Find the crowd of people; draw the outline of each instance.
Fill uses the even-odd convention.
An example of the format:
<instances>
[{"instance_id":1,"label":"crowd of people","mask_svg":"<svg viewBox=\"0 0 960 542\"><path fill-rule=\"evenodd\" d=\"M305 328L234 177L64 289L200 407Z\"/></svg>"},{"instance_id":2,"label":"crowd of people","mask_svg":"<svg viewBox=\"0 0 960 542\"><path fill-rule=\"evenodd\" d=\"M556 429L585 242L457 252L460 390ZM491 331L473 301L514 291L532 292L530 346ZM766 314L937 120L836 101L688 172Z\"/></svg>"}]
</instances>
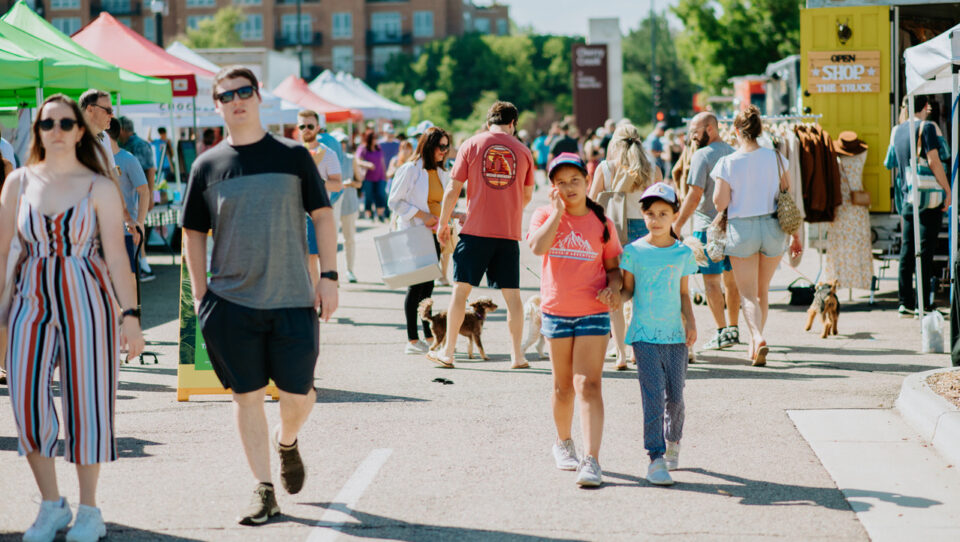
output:
<instances>
[{"instance_id":1,"label":"crowd of people","mask_svg":"<svg viewBox=\"0 0 960 542\"><path fill-rule=\"evenodd\" d=\"M603 480L599 459L604 420L601 372L612 344L618 370L636 362L644 413L643 442L650 459L646 478L655 485L673 484L669 471L678 467L684 417L683 389L689 356L698 336L690 295L689 275L702 274L716 331L707 334L706 348L725 348L741 342L738 325L741 308L749 333L748 363L764 366L769 348L764 330L768 315L770 279L784 253L802 251L798 235L788 236L777 223L777 196L791 181L777 152L757 145L762 128L759 110L750 106L735 118L737 149L720 141L716 116L704 112L690 121L688 146L675 148L663 125L644 138L630 121L610 122L581 138L569 118L532 140L518 129L519 111L510 102L496 101L488 111L484 127L458 145L444 128L420 123L414 138L395 137L393 125L369 126L356 141L341 131L327 132L323 116L307 109L299 113L295 141L270 134L261 126L258 78L247 68L229 66L216 76L212 95L228 135L208 145L193 164L182 206L183 258L191 280L195 310L216 376L232 394L241 444L256 484L238 522L257 526L280 512L270 468L270 449L279 457L281 485L288 494L298 494L307 479L297 439L315 401L314 375L319 349L319 320L329 321L339 304L338 236L344 236L345 280L355 282L356 231L362 199L366 220L394 222L397 229L429 228L438 261L453 260L443 347L430 349L435 334L416 308L434 292L434 280L408 286L404 302L408 354L425 355L440 368L454 368L456 343L470 292L482 284L500 291L506 306L512 369L528 368L521 345L524 317L520 289L521 241L541 259L540 306L542 333L549 341L553 381L551 396L556 435L552 450L557 469L577 471L576 484L597 487ZM54 368L59 367L67 438L65 460L77 464L81 504L67 540L96 540L107 532L95 499L99 465L116 459L114 408L119 350L136 357L144 348L133 274L145 272L130 248L139 244L157 178L168 177L174 155L163 133L152 145L137 136L129 119L114 119L109 94L91 89L78 103L63 95L50 96L37 110L29 159L6 177L0 197L0 270L17 257L10 306L0 316L7 326L6 365L21 454L26 455L42 497L39 514L23 539L48 542L74 518L57 486L54 464L59 427L51 392ZM727 219L725 258L698 264L698 243L685 242L681 233L692 219L692 236L702 246L718 216ZM533 198L538 168L546 175L549 203L535 210L524 233L523 212ZM279 388L280 425L269 428L262 400L269 380ZM584 446L581 458L571 436L575 404L579 404ZM464 190L467 208L457 209Z\"/></svg>"}]
</instances>

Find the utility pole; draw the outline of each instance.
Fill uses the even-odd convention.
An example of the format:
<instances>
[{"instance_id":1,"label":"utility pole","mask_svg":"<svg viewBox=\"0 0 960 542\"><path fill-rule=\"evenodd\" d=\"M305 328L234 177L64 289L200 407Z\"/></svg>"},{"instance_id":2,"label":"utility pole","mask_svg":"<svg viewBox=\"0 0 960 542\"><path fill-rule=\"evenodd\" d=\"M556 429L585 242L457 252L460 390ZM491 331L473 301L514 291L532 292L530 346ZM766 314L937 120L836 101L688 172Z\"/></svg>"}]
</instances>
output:
<instances>
[{"instance_id":1,"label":"utility pole","mask_svg":"<svg viewBox=\"0 0 960 542\"><path fill-rule=\"evenodd\" d=\"M651 27L651 53L650 76L650 82L652 94L652 119L655 125L657 121L657 110L659 106L657 102L657 92L658 86L657 82L656 59L656 23L654 7L654 0L650 0L650 7L649 16Z\"/></svg>"},{"instance_id":2,"label":"utility pole","mask_svg":"<svg viewBox=\"0 0 960 542\"><path fill-rule=\"evenodd\" d=\"M302 13L302 0L296 0L296 45L298 57L300 76L301 78L305 78L305 73L302 37L302 21L301 17Z\"/></svg>"}]
</instances>

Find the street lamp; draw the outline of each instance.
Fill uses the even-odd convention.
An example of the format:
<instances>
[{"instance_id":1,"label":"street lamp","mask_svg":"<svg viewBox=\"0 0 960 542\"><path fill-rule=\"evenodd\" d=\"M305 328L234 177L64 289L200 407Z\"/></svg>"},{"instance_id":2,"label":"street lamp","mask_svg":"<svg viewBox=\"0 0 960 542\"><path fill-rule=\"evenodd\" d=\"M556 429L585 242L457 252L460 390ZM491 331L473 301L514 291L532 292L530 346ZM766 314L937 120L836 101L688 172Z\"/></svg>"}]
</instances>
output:
<instances>
[{"instance_id":1,"label":"street lamp","mask_svg":"<svg viewBox=\"0 0 960 542\"><path fill-rule=\"evenodd\" d=\"M418 105L417 112L418 120L422 121L422 114L421 105L425 100L427 96L426 92L422 89L418 89L414 92L413 96Z\"/></svg>"},{"instance_id":2,"label":"street lamp","mask_svg":"<svg viewBox=\"0 0 960 542\"><path fill-rule=\"evenodd\" d=\"M162 48L163 46L162 17L168 9L164 0L152 0L150 4L150 9L155 17L155 40L157 45Z\"/></svg>"}]
</instances>

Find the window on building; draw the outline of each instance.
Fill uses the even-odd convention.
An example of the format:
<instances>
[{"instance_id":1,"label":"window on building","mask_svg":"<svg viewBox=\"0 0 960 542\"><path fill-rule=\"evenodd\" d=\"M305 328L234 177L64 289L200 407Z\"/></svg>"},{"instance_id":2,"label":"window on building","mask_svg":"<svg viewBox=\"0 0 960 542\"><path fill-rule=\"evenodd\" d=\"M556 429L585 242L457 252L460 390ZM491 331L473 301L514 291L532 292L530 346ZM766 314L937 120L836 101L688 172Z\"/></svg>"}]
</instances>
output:
<instances>
[{"instance_id":1,"label":"window on building","mask_svg":"<svg viewBox=\"0 0 960 542\"><path fill-rule=\"evenodd\" d=\"M332 14L332 37L335 39L348 39L352 38L352 13L348 12L340 12Z\"/></svg>"},{"instance_id":2,"label":"window on building","mask_svg":"<svg viewBox=\"0 0 960 542\"><path fill-rule=\"evenodd\" d=\"M474 20L474 30L483 34L488 34L491 32L491 28L490 19L486 18L479 18Z\"/></svg>"},{"instance_id":3,"label":"window on building","mask_svg":"<svg viewBox=\"0 0 960 542\"><path fill-rule=\"evenodd\" d=\"M390 46L378 46L372 48L372 71L377 74L381 74L385 73L387 65L391 58L402 53L402 46L392 45Z\"/></svg>"},{"instance_id":4,"label":"window on building","mask_svg":"<svg viewBox=\"0 0 960 542\"><path fill-rule=\"evenodd\" d=\"M212 19L214 17L211 15L202 15L198 16L187 16L187 28L192 29L196 29L201 21L208 19Z\"/></svg>"},{"instance_id":5,"label":"window on building","mask_svg":"<svg viewBox=\"0 0 960 542\"><path fill-rule=\"evenodd\" d=\"M263 18L261 14L247 14L245 20L241 23L237 25L237 32L240 34L241 40L248 41L255 41L263 39Z\"/></svg>"},{"instance_id":6,"label":"window on building","mask_svg":"<svg viewBox=\"0 0 960 542\"><path fill-rule=\"evenodd\" d=\"M132 28L132 21L131 17L127 17L125 16L123 17L116 17L117 21L126 26L129 28Z\"/></svg>"},{"instance_id":7,"label":"window on building","mask_svg":"<svg viewBox=\"0 0 960 542\"><path fill-rule=\"evenodd\" d=\"M262 0L233 0L233 3L239 5L262 5Z\"/></svg>"},{"instance_id":8,"label":"window on building","mask_svg":"<svg viewBox=\"0 0 960 542\"><path fill-rule=\"evenodd\" d=\"M509 34L509 25L507 19L497 19L497 34L503 36Z\"/></svg>"},{"instance_id":9,"label":"window on building","mask_svg":"<svg viewBox=\"0 0 960 542\"><path fill-rule=\"evenodd\" d=\"M287 39L291 42L295 42L297 35L297 24L298 18L296 14L286 14L281 16L281 36ZM300 33L302 43L310 43L312 36L312 17L308 14L301 14L300 19Z\"/></svg>"},{"instance_id":10,"label":"window on building","mask_svg":"<svg viewBox=\"0 0 960 542\"><path fill-rule=\"evenodd\" d=\"M103 9L111 13L131 13L131 0L102 0L101 5Z\"/></svg>"},{"instance_id":11,"label":"window on building","mask_svg":"<svg viewBox=\"0 0 960 542\"><path fill-rule=\"evenodd\" d=\"M215 0L186 0L186 7L207 7L215 5Z\"/></svg>"},{"instance_id":12,"label":"window on building","mask_svg":"<svg viewBox=\"0 0 960 542\"><path fill-rule=\"evenodd\" d=\"M53 10L80 9L80 0L51 0L50 5L51 9Z\"/></svg>"},{"instance_id":13,"label":"window on building","mask_svg":"<svg viewBox=\"0 0 960 542\"><path fill-rule=\"evenodd\" d=\"M341 72L354 73L354 50L352 46L334 46L332 49L333 60L332 58L332 69L336 72Z\"/></svg>"},{"instance_id":14,"label":"window on building","mask_svg":"<svg viewBox=\"0 0 960 542\"><path fill-rule=\"evenodd\" d=\"M370 28L374 35L375 39L396 39L401 37L402 33L402 18L400 12L379 12L371 14L371 24Z\"/></svg>"},{"instance_id":15,"label":"window on building","mask_svg":"<svg viewBox=\"0 0 960 542\"><path fill-rule=\"evenodd\" d=\"M73 34L81 28L82 23L80 17L63 17L59 18L51 18L51 24L60 31L68 36Z\"/></svg>"},{"instance_id":16,"label":"window on building","mask_svg":"<svg viewBox=\"0 0 960 542\"><path fill-rule=\"evenodd\" d=\"M434 22L433 17L434 15L432 11L415 11L413 17L413 33L414 37L423 38L430 38L434 37Z\"/></svg>"},{"instance_id":17,"label":"window on building","mask_svg":"<svg viewBox=\"0 0 960 542\"><path fill-rule=\"evenodd\" d=\"M156 42L156 23L155 16L151 15L143 18L143 36L147 39L152 42Z\"/></svg>"}]
</instances>

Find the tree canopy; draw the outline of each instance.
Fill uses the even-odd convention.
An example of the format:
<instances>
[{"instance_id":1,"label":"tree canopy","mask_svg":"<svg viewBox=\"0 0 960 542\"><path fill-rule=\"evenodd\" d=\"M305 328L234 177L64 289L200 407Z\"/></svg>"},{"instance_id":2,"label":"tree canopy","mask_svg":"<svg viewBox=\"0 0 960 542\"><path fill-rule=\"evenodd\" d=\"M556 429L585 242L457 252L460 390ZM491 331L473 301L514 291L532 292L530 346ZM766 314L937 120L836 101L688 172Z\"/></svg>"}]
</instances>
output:
<instances>
[{"instance_id":1,"label":"tree canopy","mask_svg":"<svg viewBox=\"0 0 960 542\"><path fill-rule=\"evenodd\" d=\"M246 18L241 8L229 6L218 10L212 18L201 20L195 29L187 29L185 35L178 36L176 39L188 47L195 49L200 48L219 48L242 47L242 40L237 27L244 22Z\"/></svg>"}]
</instances>

